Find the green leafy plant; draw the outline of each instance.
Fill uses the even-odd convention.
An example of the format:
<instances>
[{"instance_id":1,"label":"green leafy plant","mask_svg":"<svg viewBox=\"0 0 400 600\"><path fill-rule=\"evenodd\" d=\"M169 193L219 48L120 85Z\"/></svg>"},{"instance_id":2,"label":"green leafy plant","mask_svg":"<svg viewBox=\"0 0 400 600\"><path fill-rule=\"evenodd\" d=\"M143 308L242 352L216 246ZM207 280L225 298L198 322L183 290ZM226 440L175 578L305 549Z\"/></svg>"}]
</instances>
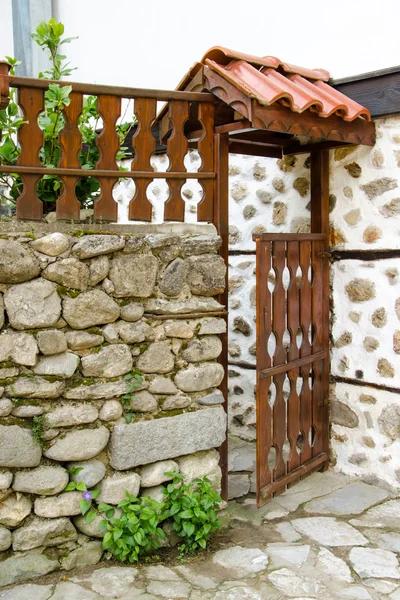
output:
<instances>
[{"instance_id":1,"label":"green leafy plant","mask_svg":"<svg viewBox=\"0 0 400 600\"><path fill-rule=\"evenodd\" d=\"M48 78L58 80L64 76L68 76L77 68L70 68L69 63L63 64L62 61L66 59L65 55L60 54L60 50L61 46L77 38L72 37L63 39L62 36L64 33L64 26L61 22L57 24L56 19L52 18L47 22L43 21L36 27L36 32L31 34L32 37L41 48L50 52L52 67L48 70L39 73L39 78Z\"/></svg>"},{"instance_id":2,"label":"green leafy plant","mask_svg":"<svg viewBox=\"0 0 400 600\"><path fill-rule=\"evenodd\" d=\"M126 493L127 498L117 504L122 514L118 517L111 516L100 523L100 527L105 533L103 540L103 548L111 553L113 557L122 562L128 561L132 563L137 561L141 558L147 556L160 547L161 542L166 539L165 533L159 525L166 517L163 505L148 497L138 498ZM98 510L109 515L114 512L114 508L106 504L98 504Z\"/></svg>"},{"instance_id":3,"label":"green leafy plant","mask_svg":"<svg viewBox=\"0 0 400 600\"><path fill-rule=\"evenodd\" d=\"M32 425L31 427L34 439L42 448L45 442L44 438L44 434L49 428L49 424L47 418L43 415L41 416L34 416L32 420Z\"/></svg>"},{"instance_id":4,"label":"green leafy plant","mask_svg":"<svg viewBox=\"0 0 400 600\"><path fill-rule=\"evenodd\" d=\"M174 478L164 489L164 500L166 507L166 512L173 521L173 528L182 541L179 547L180 558L201 548L205 550L211 534L220 529L221 524L217 517L218 504L222 501L218 493L213 490L210 480L206 478L200 479L194 479L190 484L184 484L182 475L174 472L165 474Z\"/></svg>"},{"instance_id":5,"label":"green leafy plant","mask_svg":"<svg viewBox=\"0 0 400 600\"><path fill-rule=\"evenodd\" d=\"M141 386L143 382L143 379L140 373L133 368L131 372L124 376L123 378L126 382L126 393L121 397L122 404L124 411L126 423L130 423L133 417L134 409L132 409L132 404L135 400L135 396L133 392L136 388Z\"/></svg>"}]
</instances>

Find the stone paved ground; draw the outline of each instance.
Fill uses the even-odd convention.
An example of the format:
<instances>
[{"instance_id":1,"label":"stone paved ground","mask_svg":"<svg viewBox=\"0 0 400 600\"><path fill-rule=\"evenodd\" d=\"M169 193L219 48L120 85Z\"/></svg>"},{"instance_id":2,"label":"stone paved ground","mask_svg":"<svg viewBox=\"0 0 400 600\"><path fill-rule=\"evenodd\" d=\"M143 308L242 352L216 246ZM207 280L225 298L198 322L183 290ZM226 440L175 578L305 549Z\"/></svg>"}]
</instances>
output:
<instances>
[{"instance_id":1,"label":"stone paved ground","mask_svg":"<svg viewBox=\"0 0 400 600\"><path fill-rule=\"evenodd\" d=\"M0 593L0 600L107 600L113 598L124 600L188 599L193 600L310 600L314 598L326 600L346 599L375 600L383 599L400 600L400 570L398 560L400 549L400 501L392 491L374 487L332 472L313 475L274 500L258 512L252 499L240 505L234 501L228 506L232 517L232 528L218 537L217 544L219 549L205 558L168 567L159 565L136 568L130 567L102 566L92 571L51 574L41 585L40 580L3 589Z\"/></svg>"}]
</instances>

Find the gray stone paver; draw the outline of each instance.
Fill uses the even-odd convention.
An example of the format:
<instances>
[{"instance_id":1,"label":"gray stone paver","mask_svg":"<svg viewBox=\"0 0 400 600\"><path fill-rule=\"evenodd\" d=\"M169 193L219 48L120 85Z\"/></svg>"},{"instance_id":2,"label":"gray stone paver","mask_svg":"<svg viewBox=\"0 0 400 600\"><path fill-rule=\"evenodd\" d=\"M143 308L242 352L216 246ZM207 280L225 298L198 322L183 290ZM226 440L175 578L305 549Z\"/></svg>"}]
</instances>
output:
<instances>
[{"instance_id":1,"label":"gray stone paver","mask_svg":"<svg viewBox=\"0 0 400 600\"><path fill-rule=\"evenodd\" d=\"M335 473L317 473L274 500L271 507L257 512L251 499L242 505L233 501L230 506L233 529L221 538L220 549L212 554L183 564L137 566L100 566L85 574L73 570L50 575L52 583L40 583L40 578L31 583L22 582L6 589L0 589L0 600L148 600L178 599L199 600L400 600L400 570L398 560L400 552L400 500L389 498L386 492ZM27 579L26 572L33 577L43 555L32 554L28 568L22 563L22 576ZM281 516L267 518L282 509ZM325 516L310 516L310 507L314 514ZM348 514L357 517L349 520Z\"/></svg>"},{"instance_id":2,"label":"gray stone paver","mask_svg":"<svg viewBox=\"0 0 400 600\"><path fill-rule=\"evenodd\" d=\"M305 511L309 513L344 515L360 514L372 506L381 502L390 496L387 491L362 483L354 483L335 491L321 498L316 499L307 503L304 507Z\"/></svg>"}]
</instances>

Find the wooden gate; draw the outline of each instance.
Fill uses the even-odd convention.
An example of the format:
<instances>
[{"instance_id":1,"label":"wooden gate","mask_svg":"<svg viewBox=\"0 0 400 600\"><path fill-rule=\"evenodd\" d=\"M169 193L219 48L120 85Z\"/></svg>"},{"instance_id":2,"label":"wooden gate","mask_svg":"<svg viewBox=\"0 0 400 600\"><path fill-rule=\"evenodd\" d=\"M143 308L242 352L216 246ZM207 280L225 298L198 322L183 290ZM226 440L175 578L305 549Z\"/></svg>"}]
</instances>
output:
<instances>
[{"instance_id":1,"label":"wooden gate","mask_svg":"<svg viewBox=\"0 0 400 600\"><path fill-rule=\"evenodd\" d=\"M328 456L329 331L329 300L326 296L328 269L325 234L266 234L255 236L257 253L257 499L259 507L272 497L284 491L286 487L327 464Z\"/></svg>"}]
</instances>

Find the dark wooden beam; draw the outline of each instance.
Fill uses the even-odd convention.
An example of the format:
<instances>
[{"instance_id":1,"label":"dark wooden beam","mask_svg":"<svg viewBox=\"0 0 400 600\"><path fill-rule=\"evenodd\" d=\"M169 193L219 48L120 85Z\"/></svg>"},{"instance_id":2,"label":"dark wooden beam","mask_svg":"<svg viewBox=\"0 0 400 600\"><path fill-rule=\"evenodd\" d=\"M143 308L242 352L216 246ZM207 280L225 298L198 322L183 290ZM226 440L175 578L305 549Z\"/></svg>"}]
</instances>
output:
<instances>
[{"instance_id":1,"label":"dark wooden beam","mask_svg":"<svg viewBox=\"0 0 400 600\"><path fill-rule=\"evenodd\" d=\"M246 141L282 147L294 146L298 145L300 148L300 143L296 144L296 142L291 135L280 134L275 134L269 131L253 129L254 130L243 132L239 131L230 133L230 139L233 139L241 141Z\"/></svg>"},{"instance_id":2,"label":"dark wooden beam","mask_svg":"<svg viewBox=\"0 0 400 600\"><path fill-rule=\"evenodd\" d=\"M263 144L236 141L232 139L233 140L229 140L229 153L238 154L248 155L253 156L259 156L273 158L282 158L282 149L278 147L270 146Z\"/></svg>"},{"instance_id":3,"label":"dark wooden beam","mask_svg":"<svg viewBox=\"0 0 400 600\"><path fill-rule=\"evenodd\" d=\"M391 68L362 74L332 81L330 83L333 87L350 98L369 109L372 119L387 117L400 114L400 66L396 66Z\"/></svg>"}]
</instances>

